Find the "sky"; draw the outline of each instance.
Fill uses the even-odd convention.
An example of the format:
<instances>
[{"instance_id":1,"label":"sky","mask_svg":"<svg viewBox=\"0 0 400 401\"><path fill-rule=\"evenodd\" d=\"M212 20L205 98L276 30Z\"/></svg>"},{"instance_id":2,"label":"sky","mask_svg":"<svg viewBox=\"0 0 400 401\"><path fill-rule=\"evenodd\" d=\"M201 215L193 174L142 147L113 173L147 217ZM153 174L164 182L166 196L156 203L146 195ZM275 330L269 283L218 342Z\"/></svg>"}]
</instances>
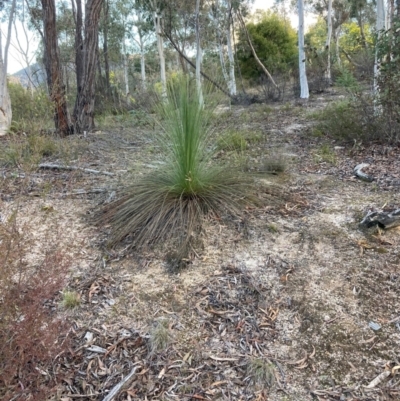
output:
<instances>
[{"instance_id":1,"label":"sky","mask_svg":"<svg viewBox=\"0 0 400 401\"><path fill-rule=\"evenodd\" d=\"M15 31L13 30L12 40L9 52L8 71L9 74L12 74L26 67L20 52L18 50L18 44L16 38ZM28 42L25 38L21 25L18 21L16 24L18 32L18 37L21 45L26 52L27 47L27 43L29 43L30 56L33 56L34 52L36 49L38 43L36 37L33 33L28 32ZM272 8L274 4L274 0L255 0L253 7L254 11L258 9L266 10ZM293 13L289 13L289 17L292 25L297 30L297 15ZM4 22L1 25L2 32L5 32L6 27ZM312 19L306 17L306 25L311 23ZM3 44L5 41L3 35Z\"/></svg>"}]
</instances>

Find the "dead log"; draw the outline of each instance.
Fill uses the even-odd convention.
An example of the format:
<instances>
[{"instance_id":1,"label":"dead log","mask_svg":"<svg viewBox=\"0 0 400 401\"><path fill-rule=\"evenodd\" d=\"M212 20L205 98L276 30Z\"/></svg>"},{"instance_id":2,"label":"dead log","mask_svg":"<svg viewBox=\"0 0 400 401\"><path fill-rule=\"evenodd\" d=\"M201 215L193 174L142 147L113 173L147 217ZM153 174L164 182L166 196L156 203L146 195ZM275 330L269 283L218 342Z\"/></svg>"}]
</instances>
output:
<instances>
[{"instance_id":1,"label":"dead log","mask_svg":"<svg viewBox=\"0 0 400 401\"><path fill-rule=\"evenodd\" d=\"M391 212L377 211L372 211L368 213L360 223L360 228L370 228L376 226L383 229L388 229L400 226L400 208Z\"/></svg>"}]
</instances>

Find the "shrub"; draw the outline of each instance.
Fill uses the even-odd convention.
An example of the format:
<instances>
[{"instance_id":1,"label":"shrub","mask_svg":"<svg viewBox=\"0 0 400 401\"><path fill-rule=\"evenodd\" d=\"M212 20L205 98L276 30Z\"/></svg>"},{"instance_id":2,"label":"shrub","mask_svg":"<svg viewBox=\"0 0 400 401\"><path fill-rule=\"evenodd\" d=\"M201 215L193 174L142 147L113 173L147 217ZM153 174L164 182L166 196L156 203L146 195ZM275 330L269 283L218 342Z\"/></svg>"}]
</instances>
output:
<instances>
[{"instance_id":1,"label":"shrub","mask_svg":"<svg viewBox=\"0 0 400 401\"><path fill-rule=\"evenodd\" d=\"M271 74L287 71L296 64L298 51L297 48L297 36L295 31L286 20L276 13L265 12L258 23L250 23L246 25L248 31L257 55ZM244 33L242 31L239 35L239 40L238 57L241 71L244 77L249 78L255 78L261 75L261 71L246 41Z\"/></svg>"},{"instance_id":2,"label":"shrub","mask_svg":"<svg viewBox=\"0 0 400 401\"><path fill-rule=\"evenodd\" d=\"M45 400L57 382L51 367L53 360L68 344L67 338L60 338L66 328L66 323L57 318L51 308L52 300L63 286L67 269L67 260L57 249L49 247L42 257L33 263L29 240L22 234L27 227L17 227L16 215L12 215L8 221L0 224L0 292L1 296L0 305L0 398L4 400L15 399Z\"/></svg>"},{"instance_id":3,"label":"shrub","mask_svg":"<svg viewBox=\"0 0 400 401\"><path fill-rule=\"evenodd\" d=\"M354 143L354 141L363 142L367 142L381 139L381 130L378 129L378 120L374 112L374 107L372 98L359 95L350 99L333 103L327 106L325 109L315 116L317 123L315 127L316 132L324 134L341 141Z\"/></svg>"},{"instance_id":4,"label":"shrub","mask_svg":"<svg viewBox=\"0 0 400 401\"><path fill-rule=\"evenodd\" d=\"M157 139L163 154L163 163L125 189L120 199L106 206L100 221L111 225L110 242L113 246L128 236L132 247L139 247L174 239L183 256L187 253L188 246L200 231L203 215L208 213L240 215L241 203L252 200L252 182L230 167L218 165L212 160L216 147L210 140L209 122L211 115L208 98L204 108L199 102L195 85L186 77L182 77L179 84L168 85L168 99L160 101L160 109L164 131L160 133Z\"/></svg>"},{"instance_id":5,"label":"shrub","mask_svg":"<svg viewBox=\"0 0 400 401\"><path fill-rule=\"evenodd\" d=\"M36 89L31 92L18 83L13 83L9 82L9 90L12 107L12 123L11 130L15 132L21 131L28 133L50 127L54 126L53 118L54 108L44 88L40 88Z\"/></svg>"}]
</instances>

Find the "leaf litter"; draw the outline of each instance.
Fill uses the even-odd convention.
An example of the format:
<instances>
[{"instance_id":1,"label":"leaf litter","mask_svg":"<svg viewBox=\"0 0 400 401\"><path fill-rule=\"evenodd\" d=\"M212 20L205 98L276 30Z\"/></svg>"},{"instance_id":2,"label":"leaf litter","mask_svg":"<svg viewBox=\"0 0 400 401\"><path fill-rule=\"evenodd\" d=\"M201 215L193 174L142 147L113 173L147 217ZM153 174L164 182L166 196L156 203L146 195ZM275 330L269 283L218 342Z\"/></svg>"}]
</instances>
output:
<instances>
[{"instance_id":1,"label":"leaf litter","mask_svg":"<svg viewBox=\"0 0 400 401\"><path fill-rule=\"evenodd\" d=\"M118 177L88 176L79 171L70 172L44 171L28 177L31 183L19 204L25 218L35 218L36 237L40 238L42 227L57 225L69 240L69 251L76 262L70 273L69 288L80 294L81 306L70 311L61 311L71 322L72 348L55 359L50 376L58 378L55 399L65 400L178 400L387 400L400 398L399 354L400 332L396 325L400 312L399 236L394 229L383 233L359 231L358 224L368 208L398 205L396 166L398 154L392 149L385 153L374 145L353 155L339 148L335 166L313 159L312 152L317 143L304 135L308 128L307 119L287 114L268 117L267 144L249 150L254 158L260 157L268 146L283 148L285 152L296 156L284 176L268 178L271 183L262 195L271 199L267 207L246 211L243 221L233 222L234 229L229 229L221 220L209 220L203 238L204 248L193 255L187 268L175 274L167 273L162 249L135 255L122 249L110 250L103 245L107 232L97 233L81 216L90 213L94 205L105 201L125 178L126 160L136 159L129 169L139 174L148 155L139 145L149 146L145 132L125 129L116 136L107 132L88 135L89 156L80 166L84 168L98 164L108 171L118 171ZM20 195L16 182L26 178L9 178L2 190L3 212L5 216ZM352 174L353 166L367 160L374 169L375 184L360 183ZM265 117L250 108L232 112L231 125L239 124L243 113L253 113L251 129L265 129ZM29 195L39 193L45 181L52 183L51 191L42 199ZM35 216L44 204L54 209L45 220ZM138 145L124 152L120 139ZM368 322L374 322L382 328L377 331L371 330ZM93 187L105 192L90 192ZM372 164L368 156L375 155Z\"/></svg>"}]
</instances>

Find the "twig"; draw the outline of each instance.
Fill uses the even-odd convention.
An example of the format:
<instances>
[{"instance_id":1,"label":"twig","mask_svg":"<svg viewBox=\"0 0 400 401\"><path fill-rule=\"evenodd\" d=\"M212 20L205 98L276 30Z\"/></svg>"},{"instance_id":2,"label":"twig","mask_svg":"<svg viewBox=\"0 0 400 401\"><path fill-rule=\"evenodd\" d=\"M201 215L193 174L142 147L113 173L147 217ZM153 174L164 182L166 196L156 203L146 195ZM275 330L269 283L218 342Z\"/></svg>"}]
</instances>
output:
<instances>
[{"instance_id":1,"label":"twig","mask_svg":"<svg viewBox=\"0 0 400 401\"><path fill-rule=\"evenodd\" d=\"M127 385L129 382L133 377L138 367L139 366L135 366L130 373L115 386L113 388L110 392L103 400L104 401L110 401L114 399L125 385Z\"/></svg>"},{"instance_id":2,"label":"twig","mask_svg":"<svg viewBox=\"0 0 400 401\"><path fill-rule=\"evenodd\" d=\"M109 189L105 188L94 188L92 189L86 190L82 189L78 189L72 192L69 192L65 194L66 196L81 195L90 194L95 193L95 194L99 193L103 193L108 192Z\"/></svg>"},{"instance_id":3,"label":"twig","mask_svg":"<svg viewBox=\"0 0 400 401\"><path fill-rule=\"evenodd\" d=\"M49 169L70 170L78 170L89 173L96 174L100 174L110 176L114 176L114 173L109 172L105 171L101 171L97 170L78 167L74 166L61 165L55 164L43 163L38 165L38 167L44 169Z\"/></svg>"}]
</instances>

